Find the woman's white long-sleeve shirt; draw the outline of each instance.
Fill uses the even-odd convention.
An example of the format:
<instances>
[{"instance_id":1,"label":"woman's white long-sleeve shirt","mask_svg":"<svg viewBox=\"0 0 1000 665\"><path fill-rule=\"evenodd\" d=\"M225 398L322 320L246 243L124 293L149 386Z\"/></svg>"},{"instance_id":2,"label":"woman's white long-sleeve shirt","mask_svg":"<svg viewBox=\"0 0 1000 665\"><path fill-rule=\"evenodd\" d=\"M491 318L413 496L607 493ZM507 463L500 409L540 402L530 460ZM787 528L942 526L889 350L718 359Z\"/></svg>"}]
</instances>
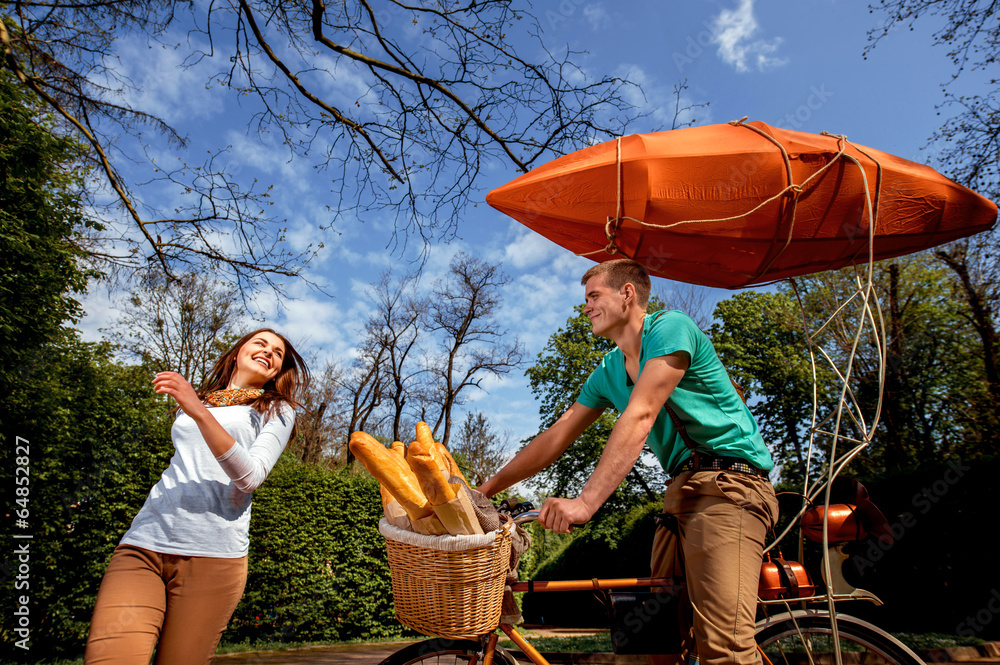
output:
<instances>
[{"instance_id":1,"label":"woman's white long-sleeve shirt","mask_svg":"<svg viewBox=\"0 0 1000 665\"><path fill-rule=\"evenodd\" d=\"M171 431L175 452L159 481L152 489L121 543L168 554L230 558L240 557L248 554L252 493L264 481L288 442L295 419L294 409L285 405L267 420L248 405L210 408L211 414L235 440L234 446L218 459L213 455L194 420L182 412L178 414Z\"/></svg>"}]
</instances>

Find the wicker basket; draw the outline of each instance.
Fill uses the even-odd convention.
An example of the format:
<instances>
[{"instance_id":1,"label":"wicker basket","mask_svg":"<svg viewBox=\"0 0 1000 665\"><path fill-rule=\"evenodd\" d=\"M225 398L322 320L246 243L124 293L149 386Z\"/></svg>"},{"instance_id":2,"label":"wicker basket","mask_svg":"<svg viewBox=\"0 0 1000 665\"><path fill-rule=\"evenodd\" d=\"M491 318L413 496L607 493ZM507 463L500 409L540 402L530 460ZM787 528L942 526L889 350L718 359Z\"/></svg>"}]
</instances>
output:
<instances>
[{"instance_id":1,"label":"wicker basket","mask_svg":"<svg viewBox=\"0 0 1000 665\"><path fill-rule=\"evenodd\" d=\"M407 531L391 525L384 518L379 525L380 532L385 536L392 583L396 617L401 623L420 633L450 639L473 639L494 630L499 624L506 575L508 571L511 547L511 521L499 530L482 535L458 536L428 536Z\"/></svg>"}]
</instances>

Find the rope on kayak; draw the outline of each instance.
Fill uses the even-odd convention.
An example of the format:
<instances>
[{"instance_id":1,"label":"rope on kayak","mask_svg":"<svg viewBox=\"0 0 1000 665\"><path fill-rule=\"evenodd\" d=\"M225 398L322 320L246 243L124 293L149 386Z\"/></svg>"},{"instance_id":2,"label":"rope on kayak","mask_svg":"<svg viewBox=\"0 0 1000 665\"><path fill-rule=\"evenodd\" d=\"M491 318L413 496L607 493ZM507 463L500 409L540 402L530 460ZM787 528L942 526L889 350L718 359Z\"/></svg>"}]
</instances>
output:
<instances>
[{"instance_id":1,"label":"rope on kayak","mask_svg":"<svg viewBox=\"0 0 1000 665\"><path fill-rule=\"evenodd\" d=\"M618 228L623 220L627 220L642 224L642 221L635 218L622 216L622 182L621 137L616 137L616 156L617 200L615 217L606 217L605 233L609 242L605 247L589 252L577 254L584 257L605 252L611 255L620 254L624 256L617 245L616 240Z\"/></svg>"},{"instance_id":2,"label":"rope on kayak","mask_svg":"<svg viewBox=\"0 0 1000 665\"><path fill-rule=\"evenodd\" d=\"M858 166L861 172L870 221L869 234L873 231L877 213L878 193L881 187L882 168L880 163L865 152L854 146L862 154L873 161L877 168L876 195L874 209L868 181L863 165L856 159L845 153L850 144L845 136L822 131L822 135L837 139L837 153L824 165L800 183L794 183L790 156L781 142L766 132L746 122L747 116L728 124L738 127L744 127L757 133L772 143L780 150L785 168L787 186L745 213L723 218L684 220L664 225L648 223L636 218L622 215L623 200L622 179L621 136L616 139L616 167L617 189L615 217L607 217L605 228L608 244L600 249L577 255L586 257L601 253L625 255L617 245L617 234L623 221L630 221L646 228L665 230L689 224L724 223L743 219L786 196L790 196L790 222L784 244L772 257L759 274L766 272L788 247L793 237L798 199L806 188L842 158Z\"/></svg>"}]
</instances>

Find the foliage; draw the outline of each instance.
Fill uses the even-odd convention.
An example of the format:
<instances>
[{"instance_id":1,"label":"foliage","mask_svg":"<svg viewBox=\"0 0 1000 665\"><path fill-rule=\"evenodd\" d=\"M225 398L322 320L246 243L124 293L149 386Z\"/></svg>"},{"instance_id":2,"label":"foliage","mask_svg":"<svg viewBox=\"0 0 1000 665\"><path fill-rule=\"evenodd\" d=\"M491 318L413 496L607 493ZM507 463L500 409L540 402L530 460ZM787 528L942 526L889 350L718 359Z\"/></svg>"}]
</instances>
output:
<instances>
[{"instance_id":1,"label":"foliage","mask_svg":"<svg viewBox=\"0 0 1000 665\"><path fill-rule=\"evenodd\" d=\"M0 474L3 487L13 487L15 436L28 440L30 476L27 528L18 532L32 534L30 592L32 618L31 649L36 656L82 652L98 587L112 551L168 461L171 451L166 403L151 390L151 371L141 367L124 367L114 364L108 345L85 344L69 334L49 344L22 366L26 378L11 394L5 390L0 408L6 414L16 414L17 424L6 428L4 448L8 453ZM5 606L12 606L13 584L4 584L0 593ZM14 640L8 623L4 628L3 642ZM17 564L9 559L4 565L8 574Z\"/></svg>"},{"instance_id":2,"label":"foliage","mask_svg":"<svg viewBox=\"0 0 1000 665\"><path fill-rule=\"evenodd\" d=\"M237 179L228 146L207 146L205 162L162 168L142 131L151 128L165 137L179 155L186 141L151 109L139 106L144 86L156 85L152 75L137 83L129 77L143 74L114 64L126 61L129 45L174 48L187 67L216 65L203 85L253 102L249 130L278 136L290 158L304 158L332 173L333 217L353 221L368 211L395 217L397 232L427 240L451 236L484 167L498 159L521 170L598 138L622 135L632 110L623 81L611 76L594 79L572 62L581 54L548 50L543 43L524 50L523 40L538 42L542 30L533 16L508 0L488 0L452 6L392 3L374 9L365 3L273 3L248 0L224 4L86 1L72 4L23 3L1 15L0 34L5 53L1 66L39 94L88 145L94 161L125 210L132 232L123 235L136 251L115 254L111 260L140 269L146 253L168 274L175 265L202 264L228 269L235 279L271 281L274 276L299 275L318 247L295 254L284 240L283 221L267 217L270 191L249 178ZM115 166L130 161L131 183ZM163 191L169 204L157 206L154 198Z\"/></svg>"},{"instance_id":3,"label":"foliage","mask_svg":"<svg viewBox=\"0 0 1000 665\"><path fill-rule=\"evenodd\" d=\"M38 101L17 86L8 73L0 71L0 257L0 350L0 377L4 382L17 380L18 368L59 332L64 323L77 320L83 312L73 294L83 292L91 273L78 267L78 261L83 252L78 245L80 227L95 225L82 214L78 190L83 174L76 168L80 153L79 146L69 139L59 138L50 132L51 120L42 115Z\"/></svg>"},{"instance_id":4,"label":"foliage","mask_svg":"<svg viewBox=\"0 0 1000 665\"><path fill-rule=\"evenodd\" d=\"M801 487L806 467L806 456L813 401L813 377L797 305L787 294L746 291L718 303L715 312L716 321L711 328L711 338L722 362L738 385L744 390L747 402L776 460L781 466L782 480ZM825 397L827 392L829 372L824 370L819 385Z\"/></svg>"},{"instance_id":5,"label":"foliage","mask_svg":"<svg viewBox=\"0 0 1000 665\"><path fill-rule=\"evenodd\" d=\"M398 635L402 629L394 619L390 582L384 542L376 527L382 511L377 482L366 474L345 469L331 470L299 463L291 453L284 454L254 498L249 573L246 590L223 639L233 642L266 638L278 641L333 641Z\"/></svg>"},{"instance_id":6,"label":"foliage","mask_svg":"<svg viewBox=\"0 0 1000 665\"><path fill-rule=\"evenodd\" d=\"M610 340L592 335L589 317L583 314L583 304L575 308L576 314L568 319L566 326L552 335L534 365L526 371L533 393L540 402L539 410L543 428L550 426L572 405L589 375L600 363L603 356L615 347ZM607 411L574 442L560 458L536 477L543 491L553 496L577 496L596 466L616 420L616 415ZM606 505L613 509L626 508L656 496L650 488L659 486L662 472L655 460L651 462L644 455L637 463L624 482L609 499ZM660 304L651 300L650 311L654 311Z\"/></svg>"},{"instance_id":7,"label":"foliage","mask_svg":"<svg viewBox=\"0 0 1000 665\"><path fill-rule=\"evenodd\" d=\"M111 360L109 346L82 343L65 325L81 314L73 292L82 292L91 273L79 266L79 228L93 226L81 212L77 146L51 133L51 121L38 113L39 105L12 84L7 73L0 75L0 170L3 270L0 281L3 341L0 362L0 430L5 458L0 471L0 487L15 488L15 468L26 468L27 490L4 530L30 535L31 648L35 656L79 650L86 635L94 598L108 557L170 455L165 404L151 391L149 370L141 367L120 367ZM11 577L19 564L9 550L4 556L0 602L11 608L16 590ZM1 630L5 648L16 638L9 623Z\"/></svg>"},{"instance_id":8,"label":"foliage","mask_svg":"<svg viewBox=\"0 0 1000 665\"><path fill-rule=\"evenodd\" d=\"M712 337L722 359L748 393L748 402L781 469L781 481L790 486L802 486L812 424L813 379L809 361L809 343L802 330L804 316L809 328L816 362L818 421L827 431L843 385L832 370L851 371L850 389L861 410L857 417L868 429L878 408L881 415L873 442L857 459L849 473L868 479L909 469L957 454L966 458L989 453L990 449L978 444L989 429L989 419L977 421L987 390L981 357L969 352L978 346L975 332L965 316L964 302L954 296L951 274L929 252L877 263L872 274L879 299L885 334L885 381L880 383L880 348L869 334L862 337L851 362L859 310L858 298L852 299L858 281L854 268L797 278L795 285L783 284L774 293L745 292L718 303ZM811 473L814 477L828 458L829 436L815 437ZM845 414L841 431L857 439L861 429ZM828 317L838 309L847 315L842 322L826 323Z\"/></svg>"},{"instance_id":9,"label":"foliage","mask_svg":"<svg viewBox=\"0 0 1000 665\"><path fill-rule=\"evenodd\" d=\"M863 416L871 418L882 394L882 416L875 441L863 454L861 467L874 476L918 466L951 454L964 454L962 443L966 432L960 421L982 380L982 370L968 350L976 345L972 330L961 317L962 302L953 297L947 272L926 253L877 263L873 277L880 299L886 334L886 376L884 386L879 383L879 352L871 338L862 338L851 367L855 378L851 387L859 401ZM818 330L818 323L846 302L855 281L853 270L847 269L799 279L799 288L811 330ZM843 372L853 342L854 330L849 326L829 326L814 340L824 347ZM833 395L839 395L839 384Z\"/></svg>"},{"instance_id":10,"label":"foliage","mask_svg":"<svg viewBox=\"0 0 1000 665\"><path fill-rule=\"evenodd\" d=\"M648 577L650 570L650 559L655 528L653 518L662 511L662 502L658 500L637 505L628 512L608 511L600 521L574 532L561 548L534 570L531 579L542 580ZM571 626L598 626L604 624L606 615L599 602L589 592L529 593L523 597L522 610L528 623L546 623Z\"/></svg>"},{"instance_id":11,"label":"foliage","mask_svg":"<svg viewBox=\"0 0 1000 665\"><path fill-rule=\"evenodd\" d=\"M946 120L927 142L929 155L949 177L994 200L1000 199L1000 108L997 103L1000 81L995 72L1000 50L1000 25L995 4L978 0L877 0L869 8L886 16L881 29L870 31L866 54L898 27L933 20L940 21L932 37L933 45L945 47L954 69L950 78L942 83L943 101L937 108ZM986 391L971 399L970 410L984 426L971 429L978 437L978 446L994 455L1000 452L1000 347L996 316L1000 308L1000 228L995 226L991 231L957 241L935 251L934 255L952 272L954 297L967 306L962 315L968 319L978 337L977 343L969 345L973 355L981 359ZM970 77L978 82L981 92L959 92L957 87L969 82Z\"/></svg>"},{"instance_id":12,"label":"foliage","mask_svg":"<svg viewBox=\"0 0 1000 665\"><path fill-rule=\"evenodd\" d=\"M476 488L495 474L503 465L506 460L509 437L494 431L488 417L481 412L468 412L451 445L450 451L471 485Z\"/></svg>"},{"instance_id":13,"label":"foliage","mask_svg":"<svg viewBox=\"0 0 1000 665\"><path fill-rule=\"evenodd\" d=\"M968 442L988 454L1000 454L1000 333L997 329L997 313L1000 308L1000 227L995 226L991 232L960 241L938 250L933 254L954 273L951 288L953 300L965 304L959 314L975 332L978 343L970 343L966 353L977 360L983 379L978 392L969 395L970 404L966 417L974 425L969 429L976 434L976 440Z\"/></svg>"}]
</instances>

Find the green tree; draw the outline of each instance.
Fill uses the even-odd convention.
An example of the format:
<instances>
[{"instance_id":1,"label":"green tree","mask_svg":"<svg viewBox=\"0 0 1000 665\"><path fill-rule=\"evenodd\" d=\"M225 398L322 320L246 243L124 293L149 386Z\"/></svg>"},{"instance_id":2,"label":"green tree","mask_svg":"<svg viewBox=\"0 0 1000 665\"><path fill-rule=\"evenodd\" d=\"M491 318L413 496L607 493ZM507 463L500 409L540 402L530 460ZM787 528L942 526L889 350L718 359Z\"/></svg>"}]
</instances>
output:
<instances>
[{"instance_id":1,"label":"green tree","mask_svg":"<svg viewBox=\"0 0 1000 665\"><path fill-rule=\"evenodd\" d=\"M813 378L798 306L787 294L746 291L718 303L714 314L717 321L711 325L711 338L720 358L736 382L744 391L747 402L757 421L764 439L770 447L781 470L782 480L800 487L805 474L807 449L813 402ZM821 380L820 387L824 388L828 385Z\"/></svg>"},{"instance_id":2,"label":"green tree","mask_svg":"<svg viewBox=\"0 0 1000 665\"><path fill-rule=\"evenodd\" d=\"M1000 24L997 19L999 9L994 3L977 0L877 0L868 7L886 18L880 28L869 32L868 52L900 26L912 26L917 22L939 21L938 28L932 35L932 45L944 47L953 67L952 76L941 84L943 100L937 107L945 122L928 140L928 152L938 167L951 178L994 200L1000 198L1000 108L997 102L1000 83L996 68L1000 52ZM953 274L952 289L956 300L966 305L962 315L977 333L967 350L981 362L982 389L971 395L967 410L980 425L969 432L977 438L977 448L992 454L1000 452L1000 340L996 318L1000 305L1000 228L994 227L991 231L958 241L935 251L935 255Z\"/></svg>"},{"instance_id":3,"label":"green tree","mask_svg":"<svg viewBox=\"0 0 1000 665\"><path fill-rule=\"evenodd\" d=\"M861 309L857 273L851 268L797 278L795 288L785 283L774 293L744 292L719 303L716 312L719 322L713 326L713 340L722 358L748 392L749 404L782 470L782 480L797 486L802 483L812 427L813 382L805 324L816 360L817 429L828 431L844 385L835 371L845 374L850 366L849 394L858 406L842 418L843 433L855 438L863 436L858 422L869 430L882 397L880 419L871 444L849 470L852 475L872 478L937 462L951 455L974 456L977 427L974 412L985 391L981 360L967 351L977 345L974 329L963 316L964 304L954 297L950 273L929 252L877 263L872 275L882 314L869 320L885 330L885 338L877 341L870 328L861 338L852 361L851 356ZM813 441L812 476L828 461L830 438L819 434ZM844 319L826 322L832 313L839 310L846 315ZM884 354L884 383L880 374L880 354Z\"/></svg>"},{"instance_id":4,"label":"green tree","mask_svg":"<svg viewBox=\"0 0 1000 665\"><path fill-rule=\"evenodd\" d=\"M84 174L77 168L81 154L78 144L52 133L52 120L42 114L39 102L16 84L9 73L0 71L0 257L0 363L0 380L9 386L25 379L23 365L47 343L57 337L65 324L77 320L83 312L75 295L83 292L91 273L77 264L84 253L79 245L81 229L95 224L81 213L80 188Z\"/></svg>"},{"instance_id":5,"label":"green tree","mask_svg":"<svg viewBox=\"0 0 1000 665\"><path fill-rule=\"evenodd\" d=\"M79 651L88 628L94 597L109 555L166 462L170 448L165 404L150 389L151 373L143 368L120 367L111 360L110 346L81 343L68 327L82 312L76 299L93 273L81 267L80 229L94 225L81 213L79 147L54 133L51 120L41 113L39 104L11 81L8 73L0 73L0 255L0 336L0 435L5 456L0 473L1 486L18 499L4 525L4 535L30 535L30 588L16 589L11 577L21 562L11 558L11 548L3 557L0 603L12 609L14 594L30 593L32 656ZM0 631L4 647L11 647L18 638L8 621Z\"/></svg>"},{"instance_id":6,"label":"green tree","mask_svg":"<svg viewBox=\"0 0 1000 665\"><path fill-rule=\"evenodd\" d=\"M854 380L850 385L865 416L873 416L881 390L882 406L877 436L860 460L874 474L897 473L957 452L968 431L959 421L968 408L970 395L982 381L982 370L969 350L977 345L972 329L961 316L962 302L954 298L948 273L930 254L924 253L877 263L873 270L875 292L879 295L885 330L885 383L880 386L878 348L872 335L863 336L852 366ZM852 268L808 277L798 282L811 330L818 330L817 323L841 306L857 321L858 298L847 304L856 282ZM855 330L849 325L829 325L813 339L826 349L839 368L846 368Z\"/></svg>"},{"instance_id":7,"label":"green tree","mask_svg":"<svg viewBox=\"0 0 1000 665\"><path fill-rule=\"evenodd\" d=\"M573 404L587 378L605 354L615 347L610 340L592 334L589 318L583 312L583 304L575 308L576 314L568 319L566 326L553 334L533 366L526 371L533 393L540 402L539 410L543 428L550 426ZM575 441L559 459L536 476L542 490L552 496L577 496L595 468L618 416L608 410ZM664 475L657 462L644 454L606 504L615 508L629 507L654 498L664 479ZM650 311L656 311L661 303L650 300Z\"/></svg>"}]
</instances>

